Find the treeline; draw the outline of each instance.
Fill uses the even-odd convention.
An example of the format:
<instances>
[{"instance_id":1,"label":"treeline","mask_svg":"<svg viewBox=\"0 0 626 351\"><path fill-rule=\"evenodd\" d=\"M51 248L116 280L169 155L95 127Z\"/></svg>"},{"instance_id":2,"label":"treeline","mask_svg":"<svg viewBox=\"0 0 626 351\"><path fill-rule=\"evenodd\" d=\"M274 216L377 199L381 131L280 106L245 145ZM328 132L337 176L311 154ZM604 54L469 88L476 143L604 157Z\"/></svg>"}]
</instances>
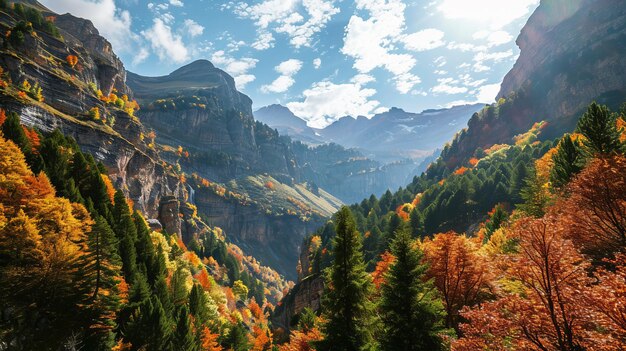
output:
<instances>
[{"instance_id":1,"label":"treeline","mask_svg":"<svg viewBox=\"0 0 626 351\"><path fill-rule=\"evenodd\" d=\"M311 274L323 274L325 285L320 318L308 310L302 312L286 350L307 350L302 345L320 350L501 350L618 350L626 347L626 321L624 317L626 273L626 124L623 117L593 102L579 121L575 132L564 136L547 149L545 142L499 148L498 162L492 154L483 158L471 169L456 171L426 188L419 188L429 181L428 174L416 179L408 188L420 191L414 194L404 188L395 194L374 201L368 212L374 213L384 208L392 229L382 235L387 239L375 250L374 267L367 272L367 243L378 222L365 220L358 224L362 205L342 208L328 225L307 241ZM452 231L429 235L405 207L408 203L419 209L420 201L406 202L423 192L419 199L425 202L427 192L434 187L443 187L455 177L462 178L482 173L481 166L504 174L504 162L524 165L527 173L516 193L507 188L508 196L518 195L517 206L497 204L470 236ZM454 194L450 194L446 202L454 202ZM303 327L302 319L312 321ZM510 151L518 156L509 159Z\"/></svg>"},{"instance_id":2,"label":"treeline","mask_svg":"<svg viewBox=\"0 0 626 351\"><path fill-rule=\"evenodd\" d=\"M111 184L103 165L81 151L74 140L55 131L45 136L32 129L21 126L18 114L0 111L0 282L0 346L6 350L220 350L228 348L235 350L268 350L273 345L265 310L273 308L265 299L263 284L244 270L242 263L212 231L189 250L178 236L151 231L142 215L132 209L132 202ZM213 276L226 277L220 282Z\"/></svg>"}]
</instances>

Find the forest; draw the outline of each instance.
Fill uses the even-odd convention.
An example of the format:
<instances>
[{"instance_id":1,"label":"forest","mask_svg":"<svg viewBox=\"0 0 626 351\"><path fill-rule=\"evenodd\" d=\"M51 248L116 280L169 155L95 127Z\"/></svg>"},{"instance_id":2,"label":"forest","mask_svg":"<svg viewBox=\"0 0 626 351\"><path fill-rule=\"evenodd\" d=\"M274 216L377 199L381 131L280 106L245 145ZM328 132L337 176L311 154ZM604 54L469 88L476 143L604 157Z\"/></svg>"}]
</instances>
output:
<instances>
[{"instance_id":1,"label":"forest","mask_svg":"<svg viewBox=\"0 0 626 351\"><path fill-rule=\"evenodd\" d=\"M2 337L5 349L176 350L471 350L483 349L612 350L626 346L626 255L626 174L624 110L619 115L594 102L580 119L575 131L555 141L538 141L541 124L515 139L515 145L501 145L477 152L468 165L448 173L438 162L404 189L343 208L325 226L304 241L310 262L302 276L322 276L327 287L319 313L306 308L293 320L290 333L274 328L268 318L274 308L267 287L246 269L239 251L228 245L220 230L211 230L187 246L177 236L151 230L143 217L110 181L102 164L80 151L74 140L55 131L46 135L20 124L17 114L0 110L0 205L0 263L2 307ZM462 233L458 230L474 220L481 224Z\"/></svg>"}]
</instances>

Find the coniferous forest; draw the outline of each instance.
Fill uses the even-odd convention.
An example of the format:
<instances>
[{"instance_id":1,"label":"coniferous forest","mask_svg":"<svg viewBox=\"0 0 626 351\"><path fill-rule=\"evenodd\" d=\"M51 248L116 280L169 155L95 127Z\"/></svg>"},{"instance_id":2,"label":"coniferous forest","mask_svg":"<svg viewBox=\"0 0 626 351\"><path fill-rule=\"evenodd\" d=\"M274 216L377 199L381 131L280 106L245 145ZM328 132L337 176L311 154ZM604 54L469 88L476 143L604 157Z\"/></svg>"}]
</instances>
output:
<instances>
[{"instance_id":1,"label":"coniferous forest","mask_svg":"<svg viewBox=\"0 0 626 351\"><path fill-rule=\"evenodd\" d=\"M458 0L437 0L423 8L400 0L337 2L330 0L231 2L218 6L222 16L233 10L237 19L202 23L189 19L176 31L174 13L205 9L198 2L173 0L146 5L155 25L134 34L131 19L139 19L116 0L54 2L50 0L0 0L0 351L611 351L626 350L626 84L626 5L618 0L544 0L527 5L527 14L499 27L495 23L515 11L485 12L465 23L471 13L453 13L461 18L445 36L432 28L408 34L404 13L435 18ZM346 90L355 90L367 101L379 90L392 88L418 102L423 96L438 102L442 95L477 94L487 79L473 81L469 74L444 79L454 55L431 58L440 84L428 90L405 90L430 78L414 58L433 49L472 54L462 68L477 74L491 74L509 61L495 102L468 101L458 106L411 113L396 107L363 115L330 114L332 108L354 104ZM261 58L234 59L238 50L282 50L280 35L290 36L290 57L324 49L309 69L330 75L302 92L297 100L252 111L252 101L242 90L261 98L294 99L298 71L308 72L302 60L291 59L267 68ZM136 56L130 61L110 30L101 26L102 17L80 18L64 7L108 10L117 25L127 25ZM342 56L356 58L352 68L326 56L334 47L312 40L317 34L338 35L325 27L334 15L347 26L341 28ZM473 21L488 29L469 36L486 42L482 46L450 40ZM235 28L251 18L259 42L234 42ZM126 69L160 68L154 65L188 63L166 75L140 75ZM255 87L256 64L280 78ZM371 53L355 52L373 42L387 63L376 63ZM389 71L393 87L378 85L376 69ZM191 62L193 56L206 54L225 39L228 49ZM360 73L338 84L331 82L350 68ZM520 56L488 50L514 44ZM181 44L194 40L207 48L185 51ZM366 31L365 40L355 45L354 28ZM324 114L306 115L310 101ZM354 203L345 200L364 193L374 194ZM205 33L216 24L231 31ZM168 48L155 43L163 32ZM520 30L516 43L507 31Z\"/></svg>"}]
</instances>

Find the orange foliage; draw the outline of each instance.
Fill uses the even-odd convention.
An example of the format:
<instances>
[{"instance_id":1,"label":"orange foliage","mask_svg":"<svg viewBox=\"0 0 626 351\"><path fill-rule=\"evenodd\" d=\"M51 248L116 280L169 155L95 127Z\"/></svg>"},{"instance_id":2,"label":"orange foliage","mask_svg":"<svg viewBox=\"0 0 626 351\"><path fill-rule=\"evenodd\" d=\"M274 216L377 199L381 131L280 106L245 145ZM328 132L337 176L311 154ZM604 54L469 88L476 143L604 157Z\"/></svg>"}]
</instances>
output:
<instances>
[{"instance_id":1,"label":"orange foliage","mask_svg":"<svg viewBox=\"0 0 626 351\"><path fill-rule=\"evenodd\" d=\"M315 349L312 345L312 343L322 340L323 336L321 332L316 328L314 328L309 331L305 333L298 331L293 331L291 334L289 343L284 344L279 346L279 351L314 351Z\"/></svg>"},{"instance_id":2,"label":"orange foliage","mask_svg":"<svg viewBox=\"0 0 626 351\"><path fill-rule=\"evenodd\" d=\"M75 55L68 55L66 58L67 63L73 68L74 67L75 67L78 62L78 57Z\"/></svg>"},{"instance_id":3,"label":"orange foliage","mask_svg":"<svg viewBox=\"0 0 626 351\"><path fill-rule=\"evenodd\" d=\"M252 297L248 305L248 307L250 310L255 319L260 320L263 318L263 312L261 308L256 301L257 300L253 297Z\"/></svg>"},{"instance_id":4,"label":"orange foliage","mask_svg":"<svg viewBox=\"0 0 626 351\"><path fill-rule=\"evenodd\" d=\"M568 227L567 236L586 252L600 258L607 256L626 247L626 157L617 155L593 160L584 170L580 172L568 186L570 197L562 201L556 206L555 211L563 212L561 225Z\"/></svg>"},{"instance_id":5,"label":"orange foliage","mask_svg":"<svg viewBox=\"0 0 626 351\"><path fill-rule=\"evenodd\" d=\"M419 194L416 194L412 202L411 203L413 207L417 207L420 203L421 201L422 193L417 193Z\"/></svg>"},{"instance_id":6,"label":"orange foliage","mask_svg":"<svg viewBox=\"0 0 626 351\"><path fill-rule=\"evenodd\" d=\"M484 152L488 155L489 155L495 152L504 148L508 147L510 145L504 144L495 144L490 147L484 150Z\"/></svg>"},{"instance_id":7,"label":"orange foliage","mask_svg":"<svg viewBox=\"0 0 626 351\"><path fill-rule=\"evenodd\" d=\"M380 260L377 264L374 272L372 272L372 276L374 284L377 290L380 289L381 285L385 282L385 275L395 260L395 256L388 251L385 251L381 256Z\"/></svg>"},{"instance_id":8,"label":"orange foliage","mask_svg":"<svg viewBox=\"0 0 626 351\"><path fill-rule=\"evenodd\" d=\"M478 158L477 158L474 157L470 158L468 162L471 167L474 167L478 164L479 160Z\"/></svg>"},{"instance_id":9,"label":"orange foliage","mask_svg":"<svg viewBox=\"0 0 626 351\"><path fill-rule=\"evenodd\" d=\"M269 330L265 330L256 325L252 327L253 331L252 335L253 339L252 351L263 351L270 350L272 346L271 334Z\"/></svg>"},{"instance_id":10,"label":"orange foliage","mask_svg":"<svg viewBox=\"0 0 626 351\"><path fill-rule=\"evenodd\" d=\"M129 286L126 282L124 278L122 278L117 285L118 290L118 294L120 299L121 304L125 304L128 302L129 292Z\"/></svg>"},{"instance_id":11,"label":"orange foliage","mask_svg":"<svg viewBox=\"0 0 626 351\"><path fill-rule=\"evenodd\" d=\"M203 267L194 277L203 288L206 291L210 291L211 287L211 280L206 268Z\"/></svg>"},{"instance_id":12,"label":"orange foliage","mask_svg":"<svg viewBox=\"0 0 626 351\"><path fill-rule=\"evenodd\" d=\"M107 194L112 204L114 204L114 196L116 191L110 179L107 175L101 173L101 177L105 185Z\"/></svg>"},{"instance_id":13,"label":"orange foliage","mask_svg":"<svg viewBox=\"0 0 626 351\"><path fill-rule=\"evenodd\" d=\"M26 136L30 143L31 147L31 151L36 152L40 145L40 139L38 134L34 129L25 127L26 126L22 126L22 128Z\"/></svg>"},{"instance_id":14,"label":"orange foliage","mask_svg":"<svg viewBox=\"0 0 626 351\"><path fill-rule=\"evenodd\" d=\"M616 122L618 130L622 131L621 132L620 139L621 142L626 142L626 120L623 118L626 118L626 116L621 116L623 117L619 117Z\"/></svg>"},{"instance_id":15,"label":"orange foliage","mask_svg":"<svg viewBox=\"0 0 626 351\"><path fill-rule=\"evenodd\" d=\"M6 119L6 111L4 109L0 109L0 125L1 127L4 123Z\"/></svg>"},{"instance_id":16,"label":"orange foliage","mask_svg":"<svg viewBox=\"0 0 626 351\"><path fill-rule=\"evenodd\" d=\"M192 251L188 251L183 254L183 258L189 262L192 267L198 267L202 265L202 263L199 257Z\"/></svg>"},{"instance_id":17,"label":"orange foliage","mask_svg":"<svg viewBox=\"0 0 626 351\"><path fill-rule=\"evenodd\" d=\"M480 308L464 309L463 316L469 321L460 328L464 336L453 345L455 350L504 349L539 350L619 350L626 346L622 337L612 338L612 333L621 334L606 327L614 327L615 323L594 308L593 300L612 303L605 296L595 295L591 287L594 280L588 275L589 262L577 252L573 244L562 236L568 229L559 225L557 220L551 214L539 219L524 218L518 221L514 229L515 236L520 239L520 254L511 260L511 266L506 272L508 278L521 284L519 293L506 294L495 301L483 304ZM621 303L625 302L622 292Z\"/></svg>"},{"instance_id":18,"label":"orange foliage","mask_svg":"<svg viewBox=\"0 0 626 351\"><path fill-rule=\"evenodd\" d=\"M463 175L467 170L468 172L468 168L463 166L455 170L453 174L456 175Z\"/></svg>"},{"instance_id":19,"label":"orange foliage","mask_svg":"<svg viewBox=\"0 0 626 351\"><path fill-rule=\"evenodd\" d=\"M437 183L441 186L443 186L444 182L445 184L446 179L442 179Z\"/></svg>"},{"instance_id":20,"label":"orange foliage","mask_svg":"<svg viewBox=\"0 0 626 351\"><path fill-rule=\"evenodd\" d=\"M442 293L446 309L446 326L458 328L459 310L465 306L472 306L481 300L481 294L490 289L490 283L484 258L478 255L478 248L475 242L463 235L459 235L453 232L442 234L436 234L433 239L427 238L424 242L425 259L429 265L427 276L433 278L435 285Z\"/></svg>"},{"instance_id":21,"label":"orange foliage","mask_svg":"<svg viewBox=\"0 0 626 351\"><path fill-rule=\"evenodd\" d=\"M273 190L275 186L273 182L269 181L268 181L265 183L265 187L268 189Z\"/></svg>"},{"instance_id":22,"label":"orange foliage","mask_svg":"<svg viewBox=\"0 0 626 351\"><path fill-rule=\"evenodd\" d=\"M18 94L18 98L22 99L26 99L27 98L27 94L23 91L19 91Z\"/></svg>"},{"instance_id":23,"label":"orange foliage","mask_svg":"<svg viewBox=\"0 0 626 351\"><path fill-rule=\"evenodd\" d=\"M222 351L223 349L218 342L219 334L210 332L212 331L209 328L205 326L202 331L201 342L201 351Z\"/></svg>"},{"instance_id":24,"label":"orange foliage","mask_svg":"<svg viewBox=\"0 0 626 351\"><path fill-rule=\"evenodd\" d=\"M396 214L405 221L409 221L410 212L414 209L414 205L411 204L413 203L406 203L402 205L401 205L396 208Z\"/></svg>"}]
</instances>

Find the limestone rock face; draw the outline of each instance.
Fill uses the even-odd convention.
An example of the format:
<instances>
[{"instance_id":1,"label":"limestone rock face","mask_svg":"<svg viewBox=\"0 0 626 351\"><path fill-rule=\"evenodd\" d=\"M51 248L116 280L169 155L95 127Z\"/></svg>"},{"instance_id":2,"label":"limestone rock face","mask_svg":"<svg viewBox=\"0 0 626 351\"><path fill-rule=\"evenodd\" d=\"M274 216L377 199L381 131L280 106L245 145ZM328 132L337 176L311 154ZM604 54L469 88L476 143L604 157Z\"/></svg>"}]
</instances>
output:
<instances>
[{"instance_id":1,"label":"limestone rock face","mask_svg":"<svg viewBox=\"0 0 626 351\"><path fill-rule=\"evenodd\" d=\"M177 198L173 196L164 196L160 201L158 218L159 222L163 224L163 229L169 234L175 234L181 237L181 221L179 215L179 202Z\"/></svg>"},{"instance_id":2,"label":"limestone rock face","mask_svg":"<svg viewBox=\"0 0 626 351\"><path fill-rule=\"evenodd\" d=\"M310 308L314 311L318 311L321 306L321 298L323 294L324 286L324 279L320 276L310 276L299 282L283 299L281 304L275 308L274 312L271 317L272 322L276 327L280 327L286 330L290 329L292 319L306 307Z\"/></svg>"}]
</instances>

